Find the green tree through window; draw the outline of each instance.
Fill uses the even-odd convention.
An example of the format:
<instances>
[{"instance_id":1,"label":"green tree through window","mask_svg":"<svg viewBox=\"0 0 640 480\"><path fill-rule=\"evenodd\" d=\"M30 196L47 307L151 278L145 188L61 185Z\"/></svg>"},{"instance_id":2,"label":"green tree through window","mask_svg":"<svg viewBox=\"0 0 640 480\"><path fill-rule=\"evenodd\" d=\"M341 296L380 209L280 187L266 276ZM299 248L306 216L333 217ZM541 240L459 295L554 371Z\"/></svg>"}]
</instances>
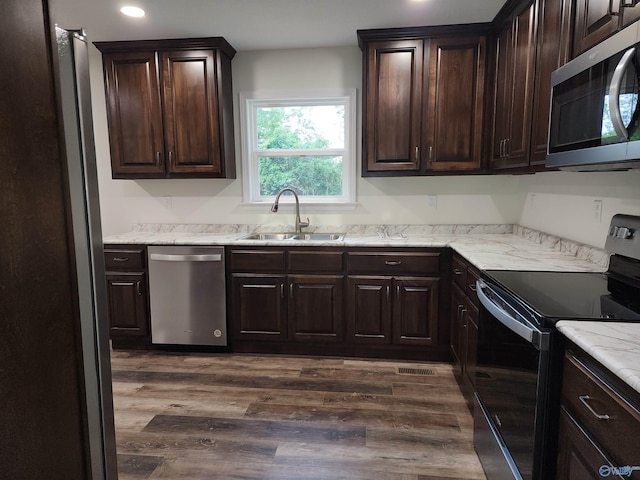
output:
<instances>
[{"instance_id":1,"label":"green tree through window","mask_svg":"<svg viewBox=\"0 0 640 480\"><path fill-rule=\"evenodd\" d=\"M312 117L315 107L261 107L256 110L257 144L259 150L263 152L258 158L258 170L260 194L266 196L275 195L283 187L291 187L303 196L342 196L342 157L333 155L318 155L316 151L331 148L331 141L316 130ZM288 156L282 154L281 150L296 150L297 154ZM277 156L263 155L269 150L280 150ZM310 150L314 153L309 155L300 154L299 150ZM344 109L342 108L342 118L344 118Z\"/></svg>"}]
</instances>

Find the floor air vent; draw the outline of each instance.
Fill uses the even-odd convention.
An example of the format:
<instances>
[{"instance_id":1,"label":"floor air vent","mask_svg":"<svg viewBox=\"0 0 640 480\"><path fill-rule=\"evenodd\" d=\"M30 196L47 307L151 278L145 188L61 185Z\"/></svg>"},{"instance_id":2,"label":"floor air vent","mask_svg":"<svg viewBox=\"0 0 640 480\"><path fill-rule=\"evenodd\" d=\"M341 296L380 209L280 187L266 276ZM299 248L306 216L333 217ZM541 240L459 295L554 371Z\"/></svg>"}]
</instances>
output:
<instances>
[{"instance_id":1,"label":"floor air vent","mask_svg":"<svg viewBox=\"0 0 640 480\"><path fill-rule=\"evenodd\" d=\"M398 369L398 373L401 374L423 375L427 376L431 376L435 375L434 370L430 369L419 369L413 368L399 367Z\"/></svg>"}]
</instances>

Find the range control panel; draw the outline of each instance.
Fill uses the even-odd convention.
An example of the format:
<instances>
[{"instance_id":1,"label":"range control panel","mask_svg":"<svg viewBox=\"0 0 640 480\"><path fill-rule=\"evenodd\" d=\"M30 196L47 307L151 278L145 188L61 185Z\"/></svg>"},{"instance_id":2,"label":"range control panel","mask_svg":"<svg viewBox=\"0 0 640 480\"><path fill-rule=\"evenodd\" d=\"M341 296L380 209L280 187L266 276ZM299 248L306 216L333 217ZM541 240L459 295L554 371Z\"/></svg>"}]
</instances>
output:
<instances>
[{"instance_id":1,"label":"range control panel","mask_svg":"<svg viewBox=\"0 0 640 480\"><path fill-rule=\"evenodd\" d=\"M613 254L618 254L640 260L640 216L617 214L612 218L608 234L605 245L605 250Z\"/></svg>"}]
</instances>

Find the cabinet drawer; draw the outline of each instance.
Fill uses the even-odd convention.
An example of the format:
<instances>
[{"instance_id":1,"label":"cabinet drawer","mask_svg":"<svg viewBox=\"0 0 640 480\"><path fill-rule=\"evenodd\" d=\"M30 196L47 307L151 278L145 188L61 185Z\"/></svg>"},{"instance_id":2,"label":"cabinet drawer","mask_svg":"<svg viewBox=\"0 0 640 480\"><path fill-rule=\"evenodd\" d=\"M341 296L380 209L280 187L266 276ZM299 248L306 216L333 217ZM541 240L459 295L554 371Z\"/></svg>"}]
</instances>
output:
<instances>
[{"instance_id":1,"label":"cabinet drawer","mask_svg":"<svg viewBox=\"0 0 640 480\"><path fill-rule=\"evenodd\" d=\"M341 272L343 268L343 252L337 251L333 252L300 250L301 251L289 251L289 272L311 272L316 273Z\"/></svg>"},{"instance_id":2,"label":"cabinet drawer","mask_svg":"<svg viewBox=\"0 0 640 480\"><path fill-rule=\"evenodd\" d=\"M466 295L467 293L466 279L467 273L467 267L465 263L458 257L454 256L452 260L452 268L451 272L453 281Z\"/></svg>"},{"instance_id":3,"label":"cabinet drawer","mask_svg":"<svg viewBox=\"0 0 640 480\"><path fill-rule=\"evenodd\" d=\"M564 365L564 376L562 396L562 402L565 406L599 446L619 465L640 465L640 451L638 447L638 438L640 438L640 413L636 410L595 375L587 366L571 355L566 355Z\"/></svg>"},{"instance_id":4,"label":"cabinet drawer","mask_svg":"<svg viewBox=\"0 0 640 480\"><path fill-rule=\"evenodd\" d=\"M105 248L104 252L105 264L105 270L143 270L146 263L145 260L145 251L144 246L140 248L123 249L109 248Z\"/></svg>"},{"instance_id":5,"label":"cabinet drawer","mask_svg":"<svg viewBox=\"0 0 640 480\"><path fill-rule=\"evenodd\" d=\"M230 267L233 272L281 272L285 270L285 258L286 252L283 250L267 250L254 249L250 250L232 250L230 257Z\"/></svg>"},{"instance_id":6,"label":"cabinet drawer","mask_svg":"<svg viewBox=\"0 0 640 480\"><path fill-rule=\"evenodd\" d=\"M351 252L346 255L349 273L358 273L365 274L372 273L388 275L401 274L426 275L439 275L439 253L387 252Z\"/></svg>"}]
</instances>

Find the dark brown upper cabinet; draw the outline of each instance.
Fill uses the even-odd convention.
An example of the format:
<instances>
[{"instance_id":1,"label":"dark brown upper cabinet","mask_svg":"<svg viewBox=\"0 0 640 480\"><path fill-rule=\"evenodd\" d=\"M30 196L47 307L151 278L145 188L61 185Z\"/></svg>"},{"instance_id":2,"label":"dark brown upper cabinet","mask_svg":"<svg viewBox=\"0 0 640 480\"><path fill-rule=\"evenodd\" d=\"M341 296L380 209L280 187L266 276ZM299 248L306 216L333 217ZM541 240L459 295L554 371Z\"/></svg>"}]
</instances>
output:
<instances>
[{"instance_id":1,"label":"dark brown upper cabinet","mask_svg":"<svg viewBox=\"0 0 640 480\"><path fill-rule=\"evenodd\" d=\"M551 86L551 73L570 58L573 13L571 0L530 0L523 2L510 3L512 10L504 16L496 41L494 72L495 78L491 164L491 170L520 171L538 171L544 169L547 145L549 105Z\"/></svg>"},{"instance_id":2,"label":"dark brown upper cabinet","mask_svg":"<svg viewBox=\"0 0 640 480\"><path fill-rule=\"evenodd\" d=\"M235 178L235 164L232 99L231 61L236 51L221 37L200 39L158 40L115 42L95 42L96 46L103 54L112 173L113 178L127 179L146 178L195 178L200 177Z\"/></svg>"},{"instance_id":3,"label":"dark brown upper cabinet","mask_svg":"<svg viewBox=\"0 0 640 480\"><path fill-rule=\"evenodd\" d=\"M498 38L497 44L494 122L491 168L498 169L528 166L533 100L533 91L535 67L536 15L536 2L528 2L525 6L514 14Z\"/></svg>"},{"instance_id":4,"label":"dark brown upper cabinet","mask_svg":"<svg viewBox=\"0 0 640 480\"><path fill-rule=\"evenodd\" d=\"M358 31L359 42L363 53L364 118L363 123L363 176L426 175L441 171L478 170L481 166L483 100L485 83L486 38L484 30L459 27L425 27L405 29L365 30Z\"/></svg>"},{"instance_id":5,"label":"dark brown upper cabinet","mask_svg":"<svg viewBox=\"0 0 640 480\"><path fill-rule=\"evenodd\" d=\"M631 0L625 2L621 0L576 0L574 46L574 56L577 56L623 28L627 26L640 18L640 5L625 7L624 3L633 4Z\"/></svg>"}]
</instances>

